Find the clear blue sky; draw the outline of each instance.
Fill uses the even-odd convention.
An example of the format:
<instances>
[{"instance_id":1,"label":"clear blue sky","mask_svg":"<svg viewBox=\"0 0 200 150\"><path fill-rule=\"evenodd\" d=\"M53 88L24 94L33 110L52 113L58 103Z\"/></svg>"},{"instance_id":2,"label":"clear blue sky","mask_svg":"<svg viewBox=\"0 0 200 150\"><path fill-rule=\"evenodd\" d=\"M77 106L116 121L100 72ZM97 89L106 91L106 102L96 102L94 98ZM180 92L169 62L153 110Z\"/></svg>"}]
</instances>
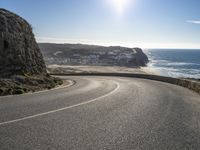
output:
<instances>
[{"instance_id":1,"label":"clear blue sky","mask_svg":"<svg viewBox=\"0 0 200 150\"><path fill-rule=\"evenodd\" d=\"M111 45L134 46L139 46L145 48L154 47L154 48L158 47L191 48L200 48L200 0L0 0L0 7L14 12L25 18L33 26L34 32L37 38L38 42L52 42L81 43L96 44Z\"/></svg>"}]
</instances>

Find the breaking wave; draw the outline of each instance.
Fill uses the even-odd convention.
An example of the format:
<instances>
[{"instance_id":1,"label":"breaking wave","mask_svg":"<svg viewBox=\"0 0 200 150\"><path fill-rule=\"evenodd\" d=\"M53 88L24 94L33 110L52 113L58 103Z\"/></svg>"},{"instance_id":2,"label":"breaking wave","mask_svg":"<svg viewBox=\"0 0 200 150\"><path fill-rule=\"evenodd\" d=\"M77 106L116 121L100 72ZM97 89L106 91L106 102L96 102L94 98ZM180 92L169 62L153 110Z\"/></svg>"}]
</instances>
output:
<instances>
[{"instance_id":1,"label":"breaking wave","mask_svg":"<svg viewBox=\"0 0 200 150\"><path fill-rule=\"evenodd\" d=\"M150 62L148 65L148 68L152 71L164 76L176 77L191 78L200 78L200 51L197 50L195 51L188 50L186 54L186 50L184 50L184 53L182 50L172 51L171 50L167 51L166 50L162 52L162 50L152 50L146 55L148 55Z\"/></svg>"}]
</instances>

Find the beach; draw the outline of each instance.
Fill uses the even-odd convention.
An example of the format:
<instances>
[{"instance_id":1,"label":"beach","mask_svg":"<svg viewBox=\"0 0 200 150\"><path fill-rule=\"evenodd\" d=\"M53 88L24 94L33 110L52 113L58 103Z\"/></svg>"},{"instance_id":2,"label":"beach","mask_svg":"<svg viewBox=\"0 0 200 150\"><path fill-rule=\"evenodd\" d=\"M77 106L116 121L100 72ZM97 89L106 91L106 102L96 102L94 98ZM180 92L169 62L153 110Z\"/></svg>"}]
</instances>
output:
<instances>
[{"instance_id":1,"label":"beach","mask_svg":"<svg viewBox=\"0 0 200 150\"><path fill-rule=\"evenodd\" d=\"M77 66L59 65L50 65L46 67L48 67L48 71L51 73L83 73L126 73L143 74L156 74L147 68L149 67L140 67L142 68L136 67L126 67L108 66Z\"/></svg>"}]
</instances>

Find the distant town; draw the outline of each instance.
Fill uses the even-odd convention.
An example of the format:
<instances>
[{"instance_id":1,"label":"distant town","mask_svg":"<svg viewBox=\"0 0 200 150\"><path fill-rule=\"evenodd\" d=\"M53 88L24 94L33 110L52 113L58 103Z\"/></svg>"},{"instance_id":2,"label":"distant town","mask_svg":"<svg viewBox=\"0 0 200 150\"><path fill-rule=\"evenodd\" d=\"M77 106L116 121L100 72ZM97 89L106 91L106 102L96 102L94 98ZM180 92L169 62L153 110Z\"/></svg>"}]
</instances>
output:
<instances>
[{"instance_id":1,"label":"distant town","mask_svg":"<svg viewBox=\"0 0 200 150\"><path fill-rule=\"evenodd\" d=\"M44 56L45 62L49 65L55 64L60 65L103 65L108 66L106 65L126 66L133 67L145 66L148 61L148 60L147 56L143 53L141 49L137 48L133 48L117 47L109 47L82 45L81 49L75 43L73 46L70 44L40 44L40 47Z\"/></svg>"}]
</instances>

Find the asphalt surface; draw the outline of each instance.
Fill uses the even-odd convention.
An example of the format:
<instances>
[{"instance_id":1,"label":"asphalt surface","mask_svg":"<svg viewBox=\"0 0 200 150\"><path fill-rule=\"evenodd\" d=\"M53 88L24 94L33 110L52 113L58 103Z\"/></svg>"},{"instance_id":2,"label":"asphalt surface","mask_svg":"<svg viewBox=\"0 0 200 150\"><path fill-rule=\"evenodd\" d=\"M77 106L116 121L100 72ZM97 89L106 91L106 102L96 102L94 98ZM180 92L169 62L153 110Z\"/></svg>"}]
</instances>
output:
<instances>
[{"instance_id":1,"label":"asphalt surface","mask_svg":"<svg viewBox=\"0 0 200 150\"><path fill-rule=\"evenodd\" d=\"M111 77L74 77L62 77L73 80L76 82L73 86L39 93L16 96L0 97L0 150L105 150L109 149L118 150L190 150L195 150L200 149L200 96L197 94L185 88L165 83L143 79Z\"/></svg>"}]
</instances>

